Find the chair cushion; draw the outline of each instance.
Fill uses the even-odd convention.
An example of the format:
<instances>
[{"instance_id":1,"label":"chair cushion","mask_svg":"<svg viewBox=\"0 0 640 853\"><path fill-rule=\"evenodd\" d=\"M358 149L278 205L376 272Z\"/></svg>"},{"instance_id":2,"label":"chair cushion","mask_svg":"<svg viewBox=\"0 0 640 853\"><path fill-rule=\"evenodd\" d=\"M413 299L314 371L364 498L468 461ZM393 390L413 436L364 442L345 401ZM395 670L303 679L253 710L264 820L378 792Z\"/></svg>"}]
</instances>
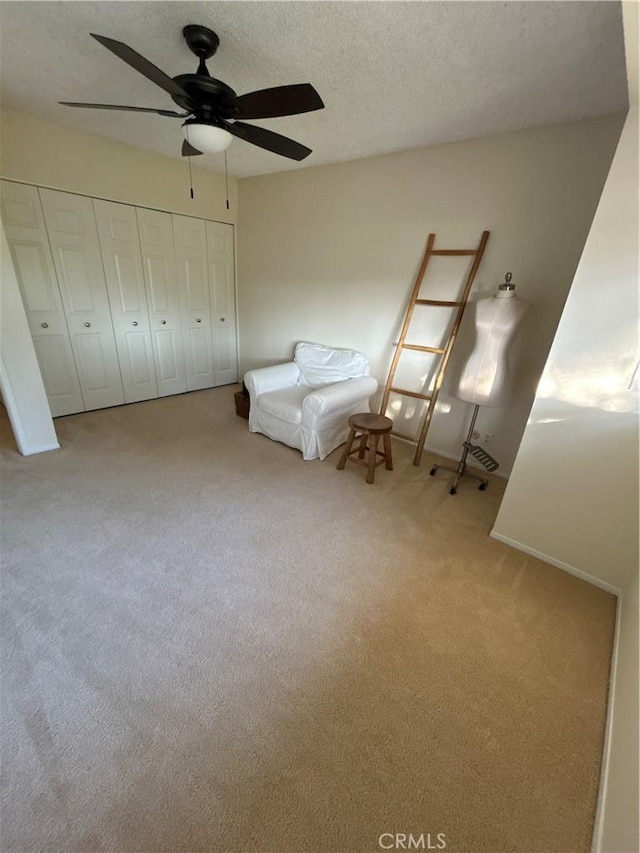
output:
<instances>
[{"instance_id":1,"label":"chair cushion","mask_svg":"<svg viewBox=\"0 0 640 853\"><path fill-rule=\"evenodd\" d=\"M280 389L262 394L258 397L258 405L264 412L289 423L300 424L302 416L302 404L304 399L312 390L309 386L301 385Z\"/></svg>"},{"instance_id":2,"label":"chair cushion","mask_svg":"<svg viewBox=\"0 0 640 853\"><path fill-rule=\"evenodd\" d=\"M369 375L369 366L368 361L362 353L347 349L338 349L309 342L300 342L296 345L294 360L298 367L301 374L299 382L313 389L358 377Z\"/></svg>"}]
</instances>

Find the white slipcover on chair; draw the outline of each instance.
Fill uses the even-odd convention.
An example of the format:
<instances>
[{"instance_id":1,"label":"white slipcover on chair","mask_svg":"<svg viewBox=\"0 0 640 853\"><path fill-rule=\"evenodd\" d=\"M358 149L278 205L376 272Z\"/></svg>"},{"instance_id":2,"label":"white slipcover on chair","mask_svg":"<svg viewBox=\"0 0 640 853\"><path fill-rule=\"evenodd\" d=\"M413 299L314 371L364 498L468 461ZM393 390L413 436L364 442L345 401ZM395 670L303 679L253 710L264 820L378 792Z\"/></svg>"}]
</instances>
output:
<instances>
[{"instance_id":1,"label":"white slipcover on chair","mask_svg":"<svg viewBox=\"0 0 640 853\"><path fill-rule=\"evenodd\" d=\"M262 433L275 440L301 450L304 460L323 459L345 441L349 431L348 419L353 413L370 411L369 397L377 391L378 383L369 373L369 363L364 355L354 350L339 349L308 342L299 342L295 348L294 362L249 371L243 378L250 396L249 431Z\"/></svg>"}]
</instances>

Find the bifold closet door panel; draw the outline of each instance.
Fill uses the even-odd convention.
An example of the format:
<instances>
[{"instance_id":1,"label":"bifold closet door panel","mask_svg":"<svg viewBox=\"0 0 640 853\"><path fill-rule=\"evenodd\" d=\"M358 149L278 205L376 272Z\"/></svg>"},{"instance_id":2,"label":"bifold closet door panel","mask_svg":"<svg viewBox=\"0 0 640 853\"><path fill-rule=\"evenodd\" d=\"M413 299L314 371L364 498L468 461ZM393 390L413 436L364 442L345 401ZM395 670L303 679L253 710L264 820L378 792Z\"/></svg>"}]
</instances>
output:
<instances>
[{"instance_id":1,"label":"bifold closet door panel","mask_svg":"<svg viewBox=\"0 0 640 853\"><path fill-rule=\"evenodd\" d=\"M154 398L158 396L142 262L135 207L128 205L94 199L95 213L114 330L126 403L137 402Z\"/></svg>"},{"instance_id":2,"label":"bifold closet door panel","mask_svg":"<svg viewBox=\"0 0 640 853\"><path fill-rule=\"evenodd\" d=\"M193 390L215 386L214 360L211 322L211 305L205 220L172 214L177 266L177 274L180 293L187 388Z\"/></svg>"},{"instance_id":3,"label":"bifold closet door panel","mask_svg":"<svg viewBox=\"0 0 640 853\"><path fill-rule=\"evenodd\" d=\"M85 409L72 350L37 188L32 186L3 181L0 188L2 218L44 385L53 417L80 412Z\"/></svg>"},{"instance_id":4,"label":"bifold closet door panel","mask_svg":"<svg viewBox=\"0 0 640 853\"><path fill-rule=\"evenodd\" d=\"M213 333L214 362L216 385L228 384L237 382L237 344L235 298L234 245L234 227L228 224L208 221L206 223Z\"/></svg>"},{"instance_id":5,"label":"bifold closet door panel","mask_svg":"<svg viewBox=\"0 0 640 853\"><path fill-rule=\"evenodd\" d=\"M182 334L179 292L171 214L137 207L136 212L145 284L152 345L159 397L187 391Z\"/></svg>"},{"instance_id":6,"label":"bifold closet door panel","mask_svg":"<svg viewBox=\"0 0 640 853\"><path fill-rule=\"evenodd\" d=\"M91 198L45 189L39 190L47 230L84 401L87 409L97 409L124 403L124 397L109 304Z\"/></svg>"}]
</instances>

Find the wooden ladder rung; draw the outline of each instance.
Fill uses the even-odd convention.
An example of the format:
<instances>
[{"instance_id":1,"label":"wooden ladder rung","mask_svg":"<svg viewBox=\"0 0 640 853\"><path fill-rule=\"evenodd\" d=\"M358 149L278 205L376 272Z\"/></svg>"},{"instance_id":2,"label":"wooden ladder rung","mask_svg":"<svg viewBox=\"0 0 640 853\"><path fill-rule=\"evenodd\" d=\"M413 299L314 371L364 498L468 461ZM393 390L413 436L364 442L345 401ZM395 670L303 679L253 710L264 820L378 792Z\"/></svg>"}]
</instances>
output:
<instances>
[{"instance_id":1,"label":"wooden ladder rung","mask_svg":"<svg viewBox=\"0 0 640 853\"><path fill-rule=\"evenodd\" d=\"M416 398L426 400L430 400L432 395L427 395L414 392L407 390L394 387L390 387L390 391L398 394L405 395Z\"/></svg>"},{"instance_id":2,"label":"wooden ladder rung","mask_svg":"<svg viewBox=\"0 0 640 853\"><path fill-rule=\"evenodd\" d=\"M473 256L477 254L477 250L473 249L468 250L464 249L460 250L449 249L449 250L442 249L440 250L432 250L430 254L432 255L445 256Z\"/></svg>"},{"instance_id":3,"label":"wooden ladder rung","mask_svg":"<svg viewBox=\"0 0 640 853\"><path fill-rule=\"evenodd\" d=\"M408 435L399 431L392 430L391 435L401 438L414 443L418 443L418 438Z\"/></svg>"},{"instance_id":4,"label":"wooden ladder rung","mask_svg":"<svg viewBox=\"0 0 640 853\"><path fill-rule=\"evenodd\" d=\"M462 305L462 302L458 301L431 300L431 299L417 299L414 303L421 305L437 306L448 307L458 307Z\"/></svg>"},{"instance_id":5,"label":"wooden ladder rung","mask_svg":"<svg viewBox=\"0 0 640 853\"><path fill-rule=\"evenodd\" d=\"M402 348L412 350L426 352L438 354L443 354L446 350L442 348L437 348L418 345L410 344L402 344Z\"/></svg>"}]
</instances>

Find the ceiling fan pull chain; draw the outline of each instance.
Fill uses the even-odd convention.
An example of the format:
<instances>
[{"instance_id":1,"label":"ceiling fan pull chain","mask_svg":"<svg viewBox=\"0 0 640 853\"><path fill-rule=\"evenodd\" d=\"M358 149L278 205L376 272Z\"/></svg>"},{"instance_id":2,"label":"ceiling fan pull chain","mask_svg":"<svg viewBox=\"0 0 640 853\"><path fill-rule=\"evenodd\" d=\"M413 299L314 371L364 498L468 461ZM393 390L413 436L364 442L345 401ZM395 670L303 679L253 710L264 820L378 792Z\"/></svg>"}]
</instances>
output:
<instances>
[{"instance_id":1,"label":"ceiling fan pull chain","mask_svg":"<svg viewBox=\"0 0 640 853\"><path fill-rule=\"evenodd\" d=\"M189 177L190 189L190 195L191 199L194 199L194 194L192 176L192 172L191 155L187 156L188 164ZM186 129L187 142L189 142L189 130L187 124Z\"/></svg>"},{"instance_id":2,"label":"ceiling fan pull chain","mask_svg":"<svg viewBox=\"0 0 640 853\"><path fill-rule=\"evenodd\" d=\"M228 178L227 152L226 148L224 152L225 170L225 175L226 197L226 207L228 211L230 208L229 201Z\"/></svg>"}]
</instances>

